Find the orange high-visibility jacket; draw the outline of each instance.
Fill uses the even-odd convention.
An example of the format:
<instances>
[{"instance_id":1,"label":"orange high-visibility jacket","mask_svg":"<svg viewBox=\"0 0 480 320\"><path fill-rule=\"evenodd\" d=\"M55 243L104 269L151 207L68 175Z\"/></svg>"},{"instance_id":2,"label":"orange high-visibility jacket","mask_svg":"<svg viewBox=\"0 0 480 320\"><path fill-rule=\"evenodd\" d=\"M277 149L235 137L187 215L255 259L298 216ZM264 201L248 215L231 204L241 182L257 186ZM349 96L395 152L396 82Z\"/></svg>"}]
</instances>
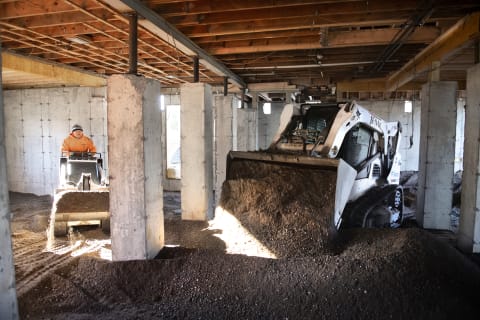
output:
<instances>
[{"instance_id":1,"label":"orange high-visibility jacket","mask_svg":"<svg viewBox=\"0 0 480 320\"><path fill-rule=\"evenodd\" d=\"M62 147L62 152L89 152L94 153L96 152L96 148L92 140L88 137L84 135L80 138L79 139L75 138L71 133L64 141Z\"/></svg>"}]
</instances>

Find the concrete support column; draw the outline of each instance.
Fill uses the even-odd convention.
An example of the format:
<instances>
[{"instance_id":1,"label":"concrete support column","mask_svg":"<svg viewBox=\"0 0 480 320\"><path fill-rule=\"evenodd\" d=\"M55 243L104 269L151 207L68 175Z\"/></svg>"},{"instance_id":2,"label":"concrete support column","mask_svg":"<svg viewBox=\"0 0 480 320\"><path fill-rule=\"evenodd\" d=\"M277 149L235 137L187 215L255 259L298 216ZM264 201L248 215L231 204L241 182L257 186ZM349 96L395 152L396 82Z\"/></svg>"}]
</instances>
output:
<instances>
[{"instance_id":1,"label":"concrete support column","mask_svg":"<svg viewBox=\"0 0 480 320\"><path fill-rule=\"evenodd\" d=\"M14 268L10 222L11 216L9 208L8 193L8 186L6 165L5 134L4 111L2 85L2 76L0 72L0 319L19 319L15 283L15 272ZM2 65L1 54L0 55L0 71ZM1 44L0 51L1 52Z\"/></svg>"},{"instance_id":2,"label":"concrete support column","mask_svg":"<svg viewBox=\"0 0 480 320\"><path fill-rule=\"evenodd\" d=\"M480 252L480 159L479 155L480 151L480 125L479 121L480 117L480 64L478 64L468 70L467 75L467 93L464 135L463 172L462 184L461 207L460 221L458 233L458 245L460 249L466 252Z\"/></svg>"},{"instance_id":3,"label":"concrete support column","mask_svg":"<svg viewBox=\"0 0 480 320\"><path fill-rule=\"evenodd\" d=\"M110 170L110 198L112 253L114 261L126 260L151 259L155 257L164 245L164 232L162 170L160 91L160 82L133 75L115 75L110 77L107 84L108 110L109 166Z\"/></svg>"},{"instance_id":4,"label":"concrete support column","mask_svg":"<svg viewBox=\"0 0 480 320\"><path fill-rule=\"evenodd\" d=\"M421 123L420 134L420 149L419 172L417 199L417 222L425 228L430 229L448 230L451 228L450 215L452 204L452 181L454 168L456 123L456 100L457 82L431 82L424 85L422 89Z\"/></svg>"},{"instance_id":5,"label":"concrete support column","mask_svg":"<svg viewBox=\"0 0 480 320\"><path fill-rule=\"evenodd\" d=\"M233 132L232 128L233 120L233 95L229 95L225 96L215 96L215 103L214 111L215 117L215 162L215 205L217 205L220 197L223 181L224 183L226 176L226 161L227 155L233 148Z\"/></svg>"},{"instance_id":6,"label":"concrete support column","mask_svg":"<svg viewBox=\"0 0 480 320\"><path fill-rule=\"evenodd\" d=\"M213 130L212 97L211 88L208 84L200 83L189 83L181 85L181 162L182 170L181 203L182 219L204 221L213 218Z\"/></svg>"},{"instance_id":7,"label":"concrete support column","mask_svg":"<svg viewBox=\"0 0 480 320\"><path fill-rule=\"evenodd\" d=\"M258 119L257 114L258 110L251 108L244 108L240 109L237 109L236 119L236 123L237 149L235 150L242 151L253 151L257 150L257 123Z\"/></svg>"}]
</instances>

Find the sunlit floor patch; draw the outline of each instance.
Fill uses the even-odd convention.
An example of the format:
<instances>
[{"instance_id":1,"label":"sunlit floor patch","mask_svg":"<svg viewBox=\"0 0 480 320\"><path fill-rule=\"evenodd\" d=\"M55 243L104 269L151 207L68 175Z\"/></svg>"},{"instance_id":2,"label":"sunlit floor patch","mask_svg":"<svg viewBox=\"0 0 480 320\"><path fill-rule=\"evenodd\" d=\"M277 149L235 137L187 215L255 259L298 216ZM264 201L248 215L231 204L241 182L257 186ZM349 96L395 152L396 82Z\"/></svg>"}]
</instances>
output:
<instances>
[{"instance_id":1,"label":"sunlit floor patch","mask_svg":"<svg viewBox=\"0 0 480 320\"><path fill-rule=\"evenodd\" d=\"M86 238L81 235L70 232L69 239L65 240L61 239L54 239L49 241L44 251L60 255L68 254L73 257L76 257L84 255L95 256L104 260L112 261L111 239L96 239Z\"/></svg>"},{"instance_id":2,"label":"sunlit floor patch","mask_svg":"<svg viewBox=\"0 0 480 320\"><path fill-rule=\"evenodd\" d=\"M221 229L222 232L214 235L222 240L226 246L226 252L232 254L243 254L245 255L277 259L276 255L273 253L260 242L247 230L241 224L231 213L219 206L215 209L215 219L210 222L209 229Z\"/></svg>"}]
</instances>

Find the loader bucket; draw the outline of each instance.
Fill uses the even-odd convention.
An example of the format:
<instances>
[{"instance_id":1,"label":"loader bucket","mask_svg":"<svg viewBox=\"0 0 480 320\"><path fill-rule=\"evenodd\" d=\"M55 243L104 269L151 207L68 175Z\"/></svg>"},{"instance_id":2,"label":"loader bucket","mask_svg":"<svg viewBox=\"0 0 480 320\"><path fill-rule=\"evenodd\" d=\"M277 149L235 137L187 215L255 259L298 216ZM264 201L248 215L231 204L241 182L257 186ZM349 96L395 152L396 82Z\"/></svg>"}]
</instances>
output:
<instances>
[{"instance_id":1,"label":"loader bucket","mask_svg":"<svg viewBox=\"0 0 480 320\"><path fill-rule=\"evenodd\" d=\"M279 154L263 152L230 152L227 159L227 169L226 180L223 186L220 205L234 215L252 233L279 256L290 256L294 250L312 251L327 245L335 236L341 221L341 216L350 194L357 172L342 159L326 159L294 154ZM295 244L288 246L284 243Z\"/></svg>"},{"instance_id":2,"label":"loader bucket","mask_svg":"<svg viewBox=\"0 0 480 320\"><path fill-rule=\"evenodd\" d=\"M54 236L60 236L65 235L71 226L88 225L100 225L104 231L109 232L110 228L109 203L109 194L108 190L87 191L67 190L55 194L51 217L50 228L54 230Z\"/></svg>"}]
</instances>

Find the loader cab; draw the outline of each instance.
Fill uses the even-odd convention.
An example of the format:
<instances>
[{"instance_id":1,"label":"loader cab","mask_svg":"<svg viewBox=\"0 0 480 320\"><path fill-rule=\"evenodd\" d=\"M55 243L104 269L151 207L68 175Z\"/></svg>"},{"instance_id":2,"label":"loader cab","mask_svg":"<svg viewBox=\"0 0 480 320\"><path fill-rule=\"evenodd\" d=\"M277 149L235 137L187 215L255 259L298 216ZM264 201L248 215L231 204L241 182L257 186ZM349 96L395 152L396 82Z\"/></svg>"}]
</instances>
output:
<instances>
[{"instance_id":1,"label":"loader cab","mask_svg":"<svg viewBox=\"0 0 480 320\"><path fill-rule=\"evenodd\" d=\"M336 103L324 104L310 104L306 103L300 105L300 111L298 115L293 116L290 122L286 128L282 136L284 138L279 142L291 145L303 145L303 149L306 149L308 145L310 146L322 144L325 142L333 122L340 109Z\"/></svg>"}]
</instances>

